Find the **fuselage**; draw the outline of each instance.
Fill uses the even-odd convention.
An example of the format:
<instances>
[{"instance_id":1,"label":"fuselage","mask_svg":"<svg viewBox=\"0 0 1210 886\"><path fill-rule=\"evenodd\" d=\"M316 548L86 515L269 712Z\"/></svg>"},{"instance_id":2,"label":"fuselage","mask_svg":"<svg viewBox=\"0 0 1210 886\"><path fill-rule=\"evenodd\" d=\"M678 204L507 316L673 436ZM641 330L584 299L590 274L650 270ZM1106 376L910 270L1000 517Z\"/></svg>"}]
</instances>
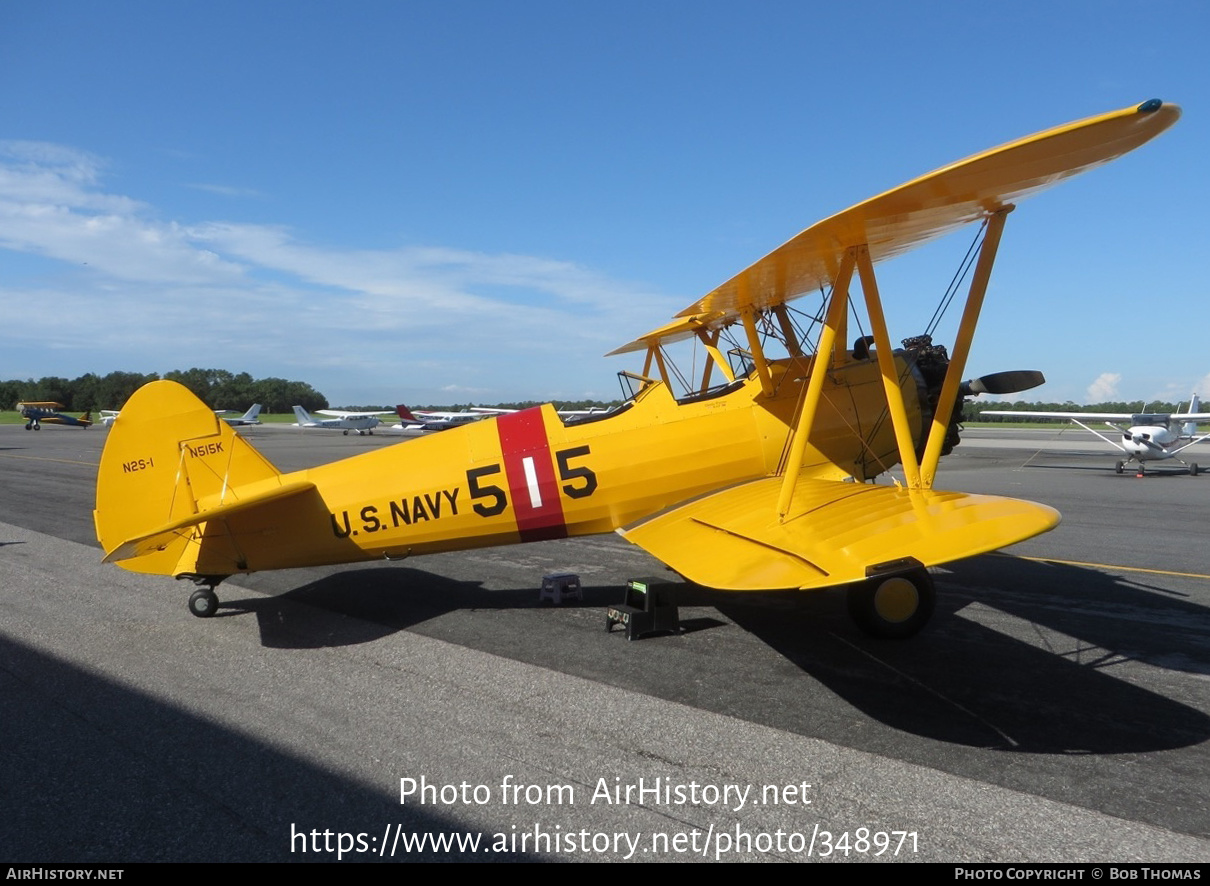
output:
<instances>
[{"instance_id":1,"label":"fuselage","mask_svg":"<svg viewBox=\"0 0 1210 886\"><path fill-rule=\"evenodd\" d=\"M607 532L700 495L779 472L811 360L788 359L771 363L776 394L765 396L756 378L741 379L709 394L676 400L663 382L649 381L631 402L602 417L564 421L551 404L484 420L280 478L279 483L313 483L317 494L304 502L283 503L281 517L292 527L289 533L276 532L272 509L256 511L256 525L242 525L238 514L227 519L232 535L258 534L256 549L244 558L242 571L345 562ZM868 479L899 462L877 364L867 359L838 367L828 374L824 398L810 435L803 473L819 479ZM232 572L219 545L212 560L201 545L198 561L176 571L218 575ZM900 358L906 400L917 428L922 424L917 377Z\"/></svg>"},{"instance_id":2,"label":"fuselage","mask_svg":"<svg viewBox=\"0 0 1210 886\"><path fill-rule=\"evenodd\" d=\"M1167 448L1181 440L1181 429L1172 427L1167 420L1157 421L1155 416L1150 416L1151 423L1137 423L1124 430L1122 444L1124 451L1138 461L1161 460L1173 457L1175 453Z\"/></svg>"}]
</instances>

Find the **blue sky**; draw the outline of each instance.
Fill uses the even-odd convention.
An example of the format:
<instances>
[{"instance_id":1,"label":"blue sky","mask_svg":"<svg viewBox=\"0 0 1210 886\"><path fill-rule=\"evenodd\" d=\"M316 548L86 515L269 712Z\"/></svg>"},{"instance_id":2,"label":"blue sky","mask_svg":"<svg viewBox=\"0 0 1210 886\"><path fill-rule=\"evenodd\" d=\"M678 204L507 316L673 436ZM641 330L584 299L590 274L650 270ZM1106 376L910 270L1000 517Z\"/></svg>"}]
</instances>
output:
<instances>
[{"instance_id":1,"label":"blue sky","mask_svg":"<svg viewBox=\"0 0 1210 886\"><path fill-rule=\"evenodd\" d=\"M0 378L213 367L309 381L336 403L449 403L618 396L613 374L636 361L601 355L653 327L815 221L945 163L1046 127L1158 97L1185 107L1179 125L1138 152L1025 202L1010 218L969 369L1041 368L1051 381L1036 396L1050 400L1183 398L1195 387L1210 395L1210 356L1200 338L1206 233L1210 7L1198 2L900 3L518 2L73 2L6 0L0 7ZM970 239L962 234L878 268L895 338L922 330Z\"/></svg>"}]
</instances>

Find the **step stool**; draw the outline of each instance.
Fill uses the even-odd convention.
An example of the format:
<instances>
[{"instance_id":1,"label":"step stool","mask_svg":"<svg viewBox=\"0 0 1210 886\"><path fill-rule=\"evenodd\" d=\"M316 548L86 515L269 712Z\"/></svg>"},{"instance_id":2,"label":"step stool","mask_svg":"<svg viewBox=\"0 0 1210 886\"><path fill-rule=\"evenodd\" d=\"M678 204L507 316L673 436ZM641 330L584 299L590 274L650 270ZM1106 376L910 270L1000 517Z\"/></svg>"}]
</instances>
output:
<instances>
[{"instance_id":1,"label":"step stool","mask_svg":"<svg viewBox=\"0 0 1210 886\"><path fill-rule=\"evenodd\" d=\"M582 590L579 575L571 573L557 573L543 576L541 589L539 595L539 602L549 600L556 605L560 605L564 600L573 598L582 601Z\"/></svg>"}]
</instances>

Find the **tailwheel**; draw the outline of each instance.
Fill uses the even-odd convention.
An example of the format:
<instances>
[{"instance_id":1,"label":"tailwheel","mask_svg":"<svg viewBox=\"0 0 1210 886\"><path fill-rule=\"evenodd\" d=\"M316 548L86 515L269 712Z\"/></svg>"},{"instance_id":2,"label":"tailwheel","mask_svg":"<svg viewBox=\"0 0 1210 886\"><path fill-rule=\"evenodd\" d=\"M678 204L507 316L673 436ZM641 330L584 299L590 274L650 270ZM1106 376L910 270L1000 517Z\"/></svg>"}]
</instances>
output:
<instances>
[{"instance_id":1,"label":"tailwheel","mask_svg":"<svg viewBox=\"0 0 1210 886\"><path fill-rule=\"evenodd\" d=\"M205 618L213 616L219 607L219 599L212 588L201 588L192 593L188 602L189 611L195 616Z\"/></svg>"},{"instance_id":2,"label":"tailwheel","mask_svg":"<svg viewBox=\"0 0 1210 886\"><path fill-rule=\"evenodd\" d=\"M919 632L931 618L935 605L935 591L932 579L927 570L921 568L902 573L871 578L849 589L847 598L850 615L861 630L871 636L882 639L905 639Z\"/></svg>"}]
</instances>

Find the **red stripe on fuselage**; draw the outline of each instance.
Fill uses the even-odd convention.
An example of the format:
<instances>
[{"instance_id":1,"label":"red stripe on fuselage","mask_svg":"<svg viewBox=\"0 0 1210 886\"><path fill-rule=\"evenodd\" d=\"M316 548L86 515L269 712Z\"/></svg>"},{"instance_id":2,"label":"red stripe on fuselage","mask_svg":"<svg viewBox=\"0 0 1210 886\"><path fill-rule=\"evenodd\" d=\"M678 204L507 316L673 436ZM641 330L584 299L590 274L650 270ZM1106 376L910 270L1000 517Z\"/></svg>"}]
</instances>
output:
<instances>
[{"instance_id":1,"label":"red stripe on fuselage","mask_svg":"<svg viewBox=\"0 0 1210 886\"><path fill-rule=\"evenodd\" d=\"M510 496L522 541L534 541L568 537L556 475L542 417L542 409L538 407L502 416L496 420Z\"/></svg>"}]
</instances>

